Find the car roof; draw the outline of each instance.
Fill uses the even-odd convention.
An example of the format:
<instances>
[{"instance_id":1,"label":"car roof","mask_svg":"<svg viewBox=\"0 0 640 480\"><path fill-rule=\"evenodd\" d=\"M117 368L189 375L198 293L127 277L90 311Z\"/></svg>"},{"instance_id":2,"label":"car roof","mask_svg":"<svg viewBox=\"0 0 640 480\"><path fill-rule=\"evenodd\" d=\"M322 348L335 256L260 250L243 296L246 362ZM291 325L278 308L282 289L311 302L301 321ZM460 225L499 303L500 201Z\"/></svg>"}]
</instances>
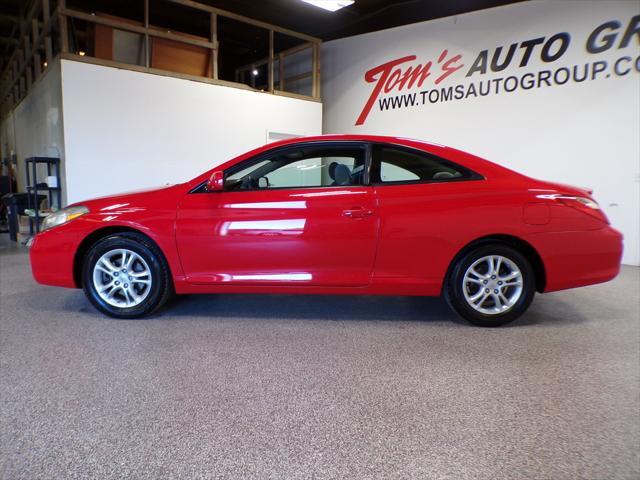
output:
<instances>
[{"instance_id":1,"label":"car roof","mask_svg":"<svg viewBox=\"0 0 640 480\"><path fill-rule=\"evenodd\" d=\"M270 143L264 146L270 148L279 146L318 141L358 141L375 142L408 145L415 143L427 146L433 146L443 148L447 148L440 144L423 140L393 136L354 134L324 134L326 135L305 136L289 138Z\"/></svg>"},{"instance_id":2,"label":"car roof","mask_svg":"<svg viewBox=\"0 0 640 480\"><path fill-rule=\"evenodd\" d=\"M484 175L488 174L510 174L521 175L516 172L472 154L438 143L424 140L405 137L361 134L327 134L321 135L289 138L266 144L254 150L247 157L279 147L313 142L334 141L347 141L381 143L408 147L425 151L462 165Z\"/></svg>"}]
</instances>

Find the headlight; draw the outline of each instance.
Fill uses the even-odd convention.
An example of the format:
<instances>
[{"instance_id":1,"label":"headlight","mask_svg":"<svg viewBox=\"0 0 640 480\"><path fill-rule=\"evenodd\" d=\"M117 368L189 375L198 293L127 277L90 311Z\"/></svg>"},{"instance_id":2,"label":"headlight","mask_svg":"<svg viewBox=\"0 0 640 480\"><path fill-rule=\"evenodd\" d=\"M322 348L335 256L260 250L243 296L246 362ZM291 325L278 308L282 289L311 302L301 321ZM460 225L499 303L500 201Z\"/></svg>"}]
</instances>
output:
<instances>
[{"instance_id":1,"label":"headlight","mask_svg":"<svg viewBox=\"0 0 640 480\"><path fill-rule=\"evenodd\" d=\"M74 206L72 207L64 208L45 217L41 225L41 232L57 226L64 224L89 212L87 208L83 206Z\"/></svg>"}]
</instances>

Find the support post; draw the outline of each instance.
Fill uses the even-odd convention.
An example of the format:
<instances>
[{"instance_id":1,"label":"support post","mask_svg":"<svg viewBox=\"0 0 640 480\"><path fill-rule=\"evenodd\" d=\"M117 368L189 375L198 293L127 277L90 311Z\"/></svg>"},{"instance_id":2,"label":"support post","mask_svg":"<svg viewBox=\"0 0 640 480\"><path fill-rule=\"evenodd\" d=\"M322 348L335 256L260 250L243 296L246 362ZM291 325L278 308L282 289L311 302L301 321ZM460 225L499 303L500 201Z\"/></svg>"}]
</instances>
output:
<instances>
[{"instance_id":1,"label":"support post","mask_svg":"<svg viewBox=\"0 0 640 480\"><path fill-rule=\"evenodd\" d=\"M39 26L38 17L32 19L32 30L34 55L33 56L33 70L34 80L39 78L42 70L41 59L39 52L40 38Z\"/></svg>"},{"instance_id":2,"label":"support post","mask_svg":"<svg viewBox=\"0 0 640 480\"><path fill-rule=\"evenodd\" d=\"M285 81L284 77L285 73L284 64L284 60L285 56L284 53L279 53L279 89L280 91L284 91Z\"/></svg>"},{"instance_id":3,"label":"support post","mask_svg":"<svg viewBox=\"0 0 640 480\"><path fill-rule=\"evenodd\" d=\"M274 31L269 29L269 51L268 74L268 89L270 93L274 93Z\"/></svg>"},{"instance_id":4,"label":"support post","mask_svg":"<svg viewBox=\"0 0 640 480\"><path fill-rule=\"evenodd\" d=\"M26 86L25 95L30 90L33 80L33 74L32 69L29 63L31 60L30 56L31 48L30 36L27 32L24 37L24 62L26 73Z\"/></svg>"},{"instance_id":5,"label":"support post","mask_svg":"<svg viewBox=\"0 0 640 480\"><path fill-rule=\"evenodd\" d=\"M50 32L52 27L51 25L48 30L43 32L44 36L45 58L47 65L51 62L53 56L52 51L52 44ZM42 0L43 21L46 26L49 22L50 16L50 0Z\"/></svg>"},{"instance_id":6,"label":"support post","mask_svg":"<svg viewBox=\"0 0 640 480\"><path fill-rule=\"evenodd\" d=\"M45 25L49 20L50 16L50 4L49 0L42 0L43 21Z\"/></svg>"},{"instance_id":7,"label":"support post","mask_svg":"<svg viewBox=\"0 0 640 480\"><path fill-rule=\"evenodd\" d=\"M33 18L32 21L32 29L33 45L36 49L39 45L39 39L40 35L39 30L39 23L37 18Z\"/></svg>"},{"instance_id":8,"label":"support post","mask_svg":"<svg viewBox=\"0 0 640 480\"><path fill-rule=\"evenodd\" d=\"M29 34L26 34L23 38L24 44L23 61L23 65L29 62L30 58L29 57L31 50L31 44Z\"/></svg>"},{"instance_id":9,"label":"support post","mask_svg":"<svg viewBox=\"0 0 640 480\"><path fill-rule=\"evenodd\" d=\"M60 49L62 53L69 53L69 46L67 24L67 17L62 12L66 6L65 0L59 0L58 9L58 19L60 35Z\"/></svg>"},{"instance_id":10,"label":"support post","mask_svg":"<svg viewBox=\"0 0 640 480\"><path fill-rule=\"evenodd\" d=\"M319 99L321 98L321 60L320 47L320 43L315 43L316 53L315 71L316 87L316 98Z\"/></svg>"},{"instance_id":11,"label":"support post","mask_svg":"<svg viewBox=\"0 0 640 480\"><path fill-rule=\"evenodd\" d=\"M39 53L35 53L34 56L33 64L34 68L34 78L37 79L39 78L42 72L42 68L41 57Z\"/></svg>"},{"instance_id":12,"label":"support post","mask_svg":"<svg viewBox=\"0 0 640 480\"><path fill-rule=\"evenodd\" d=\"M31 88L33 81L33 75L31 66L29 65L26 70L26 89L25 94L28 93Z\"/></svg>"},{"instance_id":13,"label":"support post","mask_svg":"<svg viewBox=\"0 0 640 480\"><path fill-rule=\"evenodd\" d=\"M218 57L219 45L217 31L217 13L210 13L210 27L211 37L210 39L213 46L211 49L212 79L218 79Z\"/></svg>"},{"instance_id":14,"label":"support post","mask_svg":"<svg viewBox=\"0 0 640 480\"><path fill-rule=\"evenodd\" d=\"M52 41L51 37L47 35L45 38L45 59L48 65L51 62L53 54L52 45Z\"/></svg>"},{"instance_id":15,"label":"support post","mask_svg":"<svg viewBox=\"0 0 640 480\"><path fill-rule=\"evenodd\" d=\"M144 37L145 59L145 67L149 68L151 64L150 55L150 39L148 31L149 31L149 0L144 0L144 19L145 33Z\"/></svg>"},{"instance_id":16,"label":"support post","mask_svg":"<svg viewBox=\"0 0 640 480\"><path fill-rule=\"evenodd\" d=\"M318 75L318 72L316 67L318 62L318 52L317 43L313 42L312 45L312 97L318 98L318 83L317 79Z\"/></svg>"}]
</instances>

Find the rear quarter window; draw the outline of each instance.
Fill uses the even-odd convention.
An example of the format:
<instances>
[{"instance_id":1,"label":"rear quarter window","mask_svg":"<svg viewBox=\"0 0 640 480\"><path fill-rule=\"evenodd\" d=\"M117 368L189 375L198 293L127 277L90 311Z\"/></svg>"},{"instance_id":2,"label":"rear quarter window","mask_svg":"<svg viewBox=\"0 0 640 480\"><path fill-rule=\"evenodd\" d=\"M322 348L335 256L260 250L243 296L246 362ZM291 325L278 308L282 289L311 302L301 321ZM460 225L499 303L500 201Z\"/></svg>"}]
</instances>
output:
<instances>
[{"instance_id":1,"label":"rear quarter window","mask_svg":"<svg viewBox=\"0 0 640 480\"><path fill-rule=\"evenodd\" d=\"M480 178L480 176L466 168L426 152L405 148L387 145L373 145L372 150L372 182L377 183L405 183L436 182Z\"/></svg>"}]
</instances>

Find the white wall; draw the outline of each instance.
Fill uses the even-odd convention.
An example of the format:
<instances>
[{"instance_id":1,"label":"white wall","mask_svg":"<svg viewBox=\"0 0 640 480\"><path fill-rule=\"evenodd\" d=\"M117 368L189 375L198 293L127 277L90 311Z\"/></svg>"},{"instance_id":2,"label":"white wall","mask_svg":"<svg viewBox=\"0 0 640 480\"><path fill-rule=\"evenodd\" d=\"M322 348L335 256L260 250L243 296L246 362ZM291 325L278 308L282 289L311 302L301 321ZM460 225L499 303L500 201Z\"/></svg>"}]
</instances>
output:
<instances>
[{"instance_id":1,"label":"white wall","mask_svg":"<svg viewBox=\"0 0 640 480\"><path fill-rule=\"evenodd\" d=\"M631 18L640 13L640 1L576 1L557 0L526 2L324 43L322 50L324 115L324 133L376 133L420 138L461 148L538 178L594 188L594 193L614 225L625 234L624 263L639 265L640 261L640 74L632 65L640 55L640 35L635 35L627 47L618 49L621 38ZM470 84L488 80L586 64L606 60L608 67L592 80L500 93L434 103L429 102L429 92L425 93L426 103L421 105L422 91L461 85L464 93ZM365 72L381 64L415 54L417 60L401 63L400 68L433 62L431 73L422 86L382 92L379 98L384 99L403 94L416 94L417 105L382 111L377 101L362 126L355 123L380 76L365 82ZM571 39L567 51L557 60L546 63L540 59L541 45L535 46L528 65L519 67L524 50L519 45L511 64L504 71L466 76L480 52L487 48L490 62L494 48L503 45L502 60L511 44L541 37L549 38L560 32L569 32ZM614 47L602 53L587 53L586 40L596 27L613 19L622 23ZM465 65L436 86L434 81L441 73L438 58L445 48L449 51L441 63L458 54L463 56L452 66ZM632 67L628 74L618 77L612 69L614 61L622 57L631 57L632 61L620 65Z\"/></svg>"},{"instance_id":2,"label":"white wall","mask_svg":"<svg viewBox=\"0 0 640 480\"><path fill-rule=\"evenodd\" d=\"M7 157L14 151L17 157L16 173L17 187L19 191L25 191L26 185L25 159L34 156L41 156L58 157L62 159L62 171L64 167L64 154L63 127L61 107L61 76L60 61L55 61L33 87L31 91L14 109L3 121L0 127L0 142L3 157ZM38 180L43 180L46 176L46 167L41 166L43 170L39 174ZM65 187L63 182L63 204Z\"/></svg>"},{"instance_id":3,"label":"white wall","mask_svg":"<svg viewBox=\"0 0 640 480\"><path fill-rule=\"evenodd\" d=\"M62 60L62 81L66 156L66 171L69 203L93 197L166 184L183 182L239 154L266 143L268 131L300 135L312 135L321 133L322 107L320 103L162 76Z\"/></svg>"}]
</instances>

